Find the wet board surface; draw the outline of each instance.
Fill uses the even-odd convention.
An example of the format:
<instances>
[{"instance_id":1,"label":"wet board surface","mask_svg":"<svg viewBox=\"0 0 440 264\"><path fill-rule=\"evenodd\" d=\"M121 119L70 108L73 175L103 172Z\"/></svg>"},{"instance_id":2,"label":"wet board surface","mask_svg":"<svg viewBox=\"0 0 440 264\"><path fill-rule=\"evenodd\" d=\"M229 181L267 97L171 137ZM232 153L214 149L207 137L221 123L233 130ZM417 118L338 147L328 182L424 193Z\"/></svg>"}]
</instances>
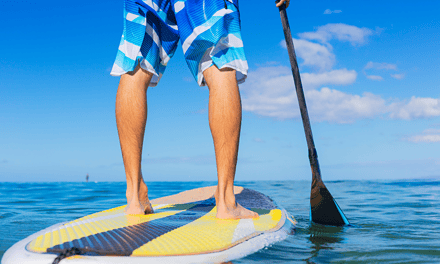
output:
<instances>
[{"instance_id":1,"label":"wet board surface","mask_svg":"<svg viewBox=\"0 0 440 264\"><path fill-rule=\"evenodd\" d=\"M252 219L224 220L216 218L216 211L215 200L212 196L216 187L212 186L183 192L179 194L151 200L155 214L143 215L128 215L124 213L125 205L86 216L67 223L60 224L50 227L19 242L7 251L2 260L2 264L17 263L49 263L61 253L72 248L79 248L82 255L66 258L61 262L90 263L143 263L147 260L152 263L168 263L174 260L184 263L216 263L242 257L252 253L272 243L285 239L294 226L295 222L286 211L278 206L267 196L259 192L247 188L235 187L236 199L241 205L258 213L260 217Z\"/></svg>"}]
</instances>

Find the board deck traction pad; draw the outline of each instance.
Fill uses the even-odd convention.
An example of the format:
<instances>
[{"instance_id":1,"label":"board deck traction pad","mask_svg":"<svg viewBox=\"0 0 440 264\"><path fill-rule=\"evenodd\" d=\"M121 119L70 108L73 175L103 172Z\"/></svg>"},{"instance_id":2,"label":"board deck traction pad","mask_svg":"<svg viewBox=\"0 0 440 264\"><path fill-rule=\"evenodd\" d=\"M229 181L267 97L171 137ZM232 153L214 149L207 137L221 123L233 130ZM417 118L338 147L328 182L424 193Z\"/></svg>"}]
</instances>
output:
<instances>
[{"instance_id":1,"label":"board deck traction pad","mask_svg":"<svg viewBox=\"0 0 440 264\"><path fill-rule=\"evenodd\" d=\"M153 204L155 213L147 215L128 215L124 213L125 205L86 216L64 224L37 237L26 246L26 250L37 253L59 253L74 247L79 249L87 255L116 256L170 256L204 254L226 250L242 242L264 233L278 231L289 216L282 217L286 212L281 210L270 198L261 193L250 189L244 188L242 192L236 195L236 201L243 206L260 214L259 218L250 219L226 220L216 218L216 210L214 197L201 201L183 204Z\"/></svg>"}]
</instances>

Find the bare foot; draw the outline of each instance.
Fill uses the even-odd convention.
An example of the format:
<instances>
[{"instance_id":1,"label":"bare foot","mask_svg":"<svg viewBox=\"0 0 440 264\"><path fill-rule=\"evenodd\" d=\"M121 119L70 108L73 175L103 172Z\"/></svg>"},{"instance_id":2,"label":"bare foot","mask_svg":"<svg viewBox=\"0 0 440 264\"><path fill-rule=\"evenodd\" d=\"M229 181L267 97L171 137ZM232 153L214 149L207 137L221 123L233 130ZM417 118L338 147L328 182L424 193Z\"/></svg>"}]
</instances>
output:
<instances>
[{"instance_id":1,"label":"bare foot","mask_svg":"<svg viewBox=\"0 0 440 264\"><path fill-rule=\"evenodd\" d=\"M126 193L127 201L127 206L125 209L125 213L128 214L149 214L154 213L153 207L152 207L148 197L148 189L142 178L140 185L139 196L137 197L133 197L133 191L129 184L127 184L127 189Z\"/></svg>"},{"instance_id":2,"label":"bare foot","mask_svg":"<svg viewBox=\"0 0 440 264\"><path fill-rule=\"evenodd\" d=\"M240 204L236 203L232 206L221 205L217 205L217 212L216 217L220 219L239 219L254 218L258 218L259 216L257 213L247 209L243 207Z\"/></svg>"},{"instance_id":3,"label":"bare foot","mask_svg":"<svg viewBox=\"0 0 440 264\"><path fill-rule=\"evenodd\" d=\"M214 195L216 202L217 208L217 212L216 217L220 219L238 219L257 218L259 217L258 213L252 211L245 208L239 204L235 200L235 196L233 193L228 195L223 199L219 199L218 191L217 189Z\"/></svg>"},{"instance_id":4,"label":"bare foot","mask_svg":"<svg viewBox=\"0 0 440 264\"><path fill-rule=\"evenodd\" d=\"M152 207L150 202L144 202L134 201L134 199L132 199L127 205L124 211L125 211L126 214L149 214L154 213L154 211Z\"/></svg>"}]
</instances>

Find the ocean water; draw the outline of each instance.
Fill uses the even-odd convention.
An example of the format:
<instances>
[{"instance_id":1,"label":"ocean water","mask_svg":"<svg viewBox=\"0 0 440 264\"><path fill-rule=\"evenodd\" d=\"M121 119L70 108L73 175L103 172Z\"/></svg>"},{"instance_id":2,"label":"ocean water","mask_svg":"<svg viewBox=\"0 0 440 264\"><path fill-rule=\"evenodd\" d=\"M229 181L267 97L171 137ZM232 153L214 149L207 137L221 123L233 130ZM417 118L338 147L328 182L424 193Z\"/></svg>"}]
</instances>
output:
<instances>
[{"instance_id":1,"label":"ocean water","mask_svg":"<svg viewBox=\"0 0 440 264\"><path fill-rule=\"evenodd\" d=\"M293 215L298 222L295 233L285 240L244 258L232 261L232 263L416 263L440 263L440 180L408 180L406 181L329 181L325 183L352 225L345 227L331 227L312 224L309 220L309 204L310 182L296 181L237 182L238 185L255 189L268 195ZM113 182L91 183L0 183L0 257L16 242L46 227L124 204L125 194L125 183ZM150 198L155 198L173 194L186 190L216 184L213 182L149 182Z\"/></svg>"}]
</instances>

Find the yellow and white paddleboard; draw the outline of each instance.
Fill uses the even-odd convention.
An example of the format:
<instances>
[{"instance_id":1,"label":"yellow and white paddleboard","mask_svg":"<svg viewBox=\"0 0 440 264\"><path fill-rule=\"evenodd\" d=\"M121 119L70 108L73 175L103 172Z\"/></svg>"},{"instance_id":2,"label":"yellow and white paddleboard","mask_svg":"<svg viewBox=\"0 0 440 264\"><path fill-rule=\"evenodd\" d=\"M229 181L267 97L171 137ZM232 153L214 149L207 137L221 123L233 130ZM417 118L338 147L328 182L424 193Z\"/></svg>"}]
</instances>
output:
<instances>
[{"instance_id":1,"label":"yellow and white paddleboard","mask_svg":"<svg viewBox=\"0 0 440 264\"><path fill-rule=\"evenodd\" d=\"M125 205L86 216L70 222L55 225L39 232L17 243L4 254L1 264L26 263L51 263L61 254L72 253L74 248L77 255L68 257L62 260L63 263L184 263L219 263L243 257L275 242L285 239L292 230L296 222L286 211L278 206L269 198L263 194L247 188L235 187L236 199L241 205L258 213L260 217L252 219L230 220L223 220L215 218L216 212L215 201L212 195L215 187L207 187L188 191L175 195L152 200L155 214L143 215L126 215L124 211Z\"/></svg>"}]
</instances>

